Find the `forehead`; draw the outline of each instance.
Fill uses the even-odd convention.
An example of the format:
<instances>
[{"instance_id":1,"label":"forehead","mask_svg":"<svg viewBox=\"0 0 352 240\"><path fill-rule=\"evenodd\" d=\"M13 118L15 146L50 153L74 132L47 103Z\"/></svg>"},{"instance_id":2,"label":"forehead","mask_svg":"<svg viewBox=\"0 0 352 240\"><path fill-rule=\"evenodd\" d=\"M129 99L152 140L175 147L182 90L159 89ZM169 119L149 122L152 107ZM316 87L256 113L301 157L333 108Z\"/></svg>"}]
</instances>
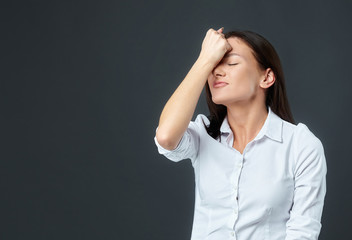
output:
<instances>
[{"instance_id":1,"label":"forehead","mask_svg":"<svg viewBox=\"0 0 352 240\"><path fill-rule=\"evenodd\" d=\"M231 53L235 53L245 58L253 56L252 51L252 49L248 46L246 42L239 38L235 37L231 37L227 39L228 43L231 45L232 49L230 52L228 52L225 56L229 54L230 55L236 55Z\"/></svg>"}]
</instances>

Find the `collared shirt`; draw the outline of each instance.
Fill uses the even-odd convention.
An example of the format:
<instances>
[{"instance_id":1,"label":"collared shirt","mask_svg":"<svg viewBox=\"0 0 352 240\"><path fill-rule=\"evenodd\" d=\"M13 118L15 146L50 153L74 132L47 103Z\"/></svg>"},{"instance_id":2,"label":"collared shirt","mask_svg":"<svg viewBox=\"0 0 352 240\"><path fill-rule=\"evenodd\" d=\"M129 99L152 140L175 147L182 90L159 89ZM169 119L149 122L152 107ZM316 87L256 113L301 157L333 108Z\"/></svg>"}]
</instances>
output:
<instances>
[{"instance_id":1,"label":"collared shirt","mask_svg":"<svg viewBox=\"0 0 352 240\"><path fill-rule=\"evenodd\" d=\"M160 153L175 162L185 159L190 159L195 172L195 205L191 240L314 240L318 239L321 228L321 219L326 191L326 179L327 169L323 146L320 140L302 122L295 125L280 118L268 106L268 114L264 124L255 138L247 144L242 154L233 147L233 134L226 117L220 128L221 134L220 139L215 140L207 132L203 123L209 124L209 120L205 115L199 114L194 121L191 121L178 146L173 150L164 149L157 141L156 136L154 139Z\"/></svg>"}]
</instances>

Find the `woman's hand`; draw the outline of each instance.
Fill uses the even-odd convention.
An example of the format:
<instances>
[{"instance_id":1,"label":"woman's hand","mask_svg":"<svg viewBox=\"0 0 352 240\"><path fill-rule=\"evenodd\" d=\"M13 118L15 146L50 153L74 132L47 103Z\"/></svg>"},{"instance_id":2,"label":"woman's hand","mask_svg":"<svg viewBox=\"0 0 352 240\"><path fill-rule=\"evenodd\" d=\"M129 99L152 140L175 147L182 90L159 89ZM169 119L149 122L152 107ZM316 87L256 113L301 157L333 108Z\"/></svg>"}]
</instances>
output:
<instances>
[{"instance_id":1,"label":"woman's hand","mask_svg":"<svg viewBox=\"0 0 352 240\"><path fill-rule=\"evenodd\" d=\"M201 52L198 58L184 79L172 95L164 107L160 117L158 129L156 133L156 139L161 146L166 149L171 150L176 148L188 127L193 115L199 98L209 75L226 53L232 49L230 45L225 38L221 28L217 31L209 29L203 42Z\"/></svg>"},{"instance_id":2,"label":"woman's hand","mask_svg":"<svg viewBox=\"0 0 352 240\"><path fill-rule=\"evenodd\" d=\"M214 29L210 28L207 32L202 44L202 48L199 57L202 60L211 64L215 67L221 60L226 53L227 51L231 51L232 49L231 45L228 42L224 36L223 31L223 27L216 31Z\"/></svg>"}]
</instances>

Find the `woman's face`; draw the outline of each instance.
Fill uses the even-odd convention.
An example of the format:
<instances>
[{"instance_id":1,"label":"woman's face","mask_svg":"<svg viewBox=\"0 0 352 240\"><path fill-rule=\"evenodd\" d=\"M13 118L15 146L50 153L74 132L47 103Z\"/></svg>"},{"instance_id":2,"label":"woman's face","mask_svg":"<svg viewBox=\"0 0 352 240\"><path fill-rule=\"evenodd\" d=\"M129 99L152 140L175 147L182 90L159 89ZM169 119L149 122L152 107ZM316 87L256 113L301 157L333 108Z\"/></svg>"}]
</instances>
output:
<instances>
[{"instance_id":1,"label":"woman's face","mask_svg":"<svg viewBox=\"0 0 352 240\"><path fill-rule=\"evenodd\" d=\"M229 37L227 40L232 47L231 51L226 53L224 57L214 69L208 77L208 82L212 97L214 103L228 106L232 104L249 101L255 98L260 90L264 95L264 90L260 86L260 81L265 79L265 73L266 71L260 68L251 50L243 40L235 37Z\"/></svg>"}]
</instances>

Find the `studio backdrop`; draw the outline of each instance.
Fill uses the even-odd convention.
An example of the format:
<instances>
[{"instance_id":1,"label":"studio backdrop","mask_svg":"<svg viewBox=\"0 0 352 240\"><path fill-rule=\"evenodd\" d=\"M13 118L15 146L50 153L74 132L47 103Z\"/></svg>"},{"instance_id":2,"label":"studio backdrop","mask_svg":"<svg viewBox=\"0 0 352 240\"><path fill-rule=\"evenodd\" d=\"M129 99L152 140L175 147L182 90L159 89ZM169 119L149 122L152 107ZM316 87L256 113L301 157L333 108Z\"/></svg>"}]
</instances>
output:
<instances>
[{"instance_id":1,"label":"studio backdrop","mask_svg":"<svg viewBox=\"0 0 352 240\"><path fill-rule=\"evenodd\" d=\"M171 240L190 239L193 219L194 197L194 175L190 160L174 163L158 154L153 138L163 106L190 69L200 53L202 41L208 29L241 30L252 30L264 36L274 45L281 59L284 70L289 101L295 121L304 123L323 143L328 168L327 179L327 192L323 213L320 240L351 239L351 171L352 165L350 153L351 120L351 76L352 34L350 30L352 1L246 1L242 0L220 1L24 1L7 3L1 7L1 60L0 97L1 112L0 205L0 239L48 239L53 240L72 239ZM195 113L208 113L203 93Z\"/></svg>"}]
</instances>

